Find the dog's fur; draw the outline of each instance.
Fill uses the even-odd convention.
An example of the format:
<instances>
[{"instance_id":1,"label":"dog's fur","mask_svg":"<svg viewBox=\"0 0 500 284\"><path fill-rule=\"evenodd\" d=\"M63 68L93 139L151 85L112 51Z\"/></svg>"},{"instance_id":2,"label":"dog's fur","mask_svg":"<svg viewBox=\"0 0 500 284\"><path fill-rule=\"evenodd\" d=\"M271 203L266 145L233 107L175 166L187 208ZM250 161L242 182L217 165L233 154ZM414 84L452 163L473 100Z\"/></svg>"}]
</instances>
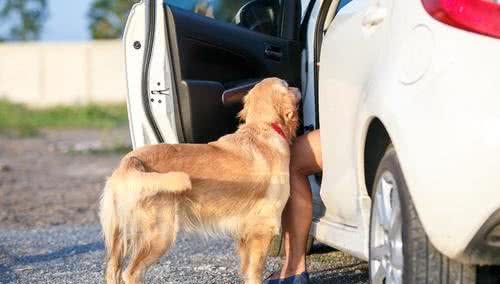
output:
<instances>
[{"instance_id":1,"label":"dog's fur","mask_svg":"<svg viewBox=\"0 0 500 284\"><path fill-rule=\"evenodd\" d=\"M289 146L294 137L298 123L297 106L300 96L297 89L288 87L287 83L275 77L264 80L255 86L244 99L244 109L238 114L243 122L237 131L209 144L157 145L145 146L126 155L107 182L101 201L100 216L107 253L106 280L108 284L124 282L128 284L142 282L144 271L156 262L171 246L179 229L210 234L226 233L234 237L240 254L242 274L246 283L261 283L262 273L268 246L273 236L278 233L282 211L289 197ZM272 123L278 123L284 132L284 138L272 127ZM121 274L123 258L130 256L126 270Z\"/></svg>"}]
</instances>

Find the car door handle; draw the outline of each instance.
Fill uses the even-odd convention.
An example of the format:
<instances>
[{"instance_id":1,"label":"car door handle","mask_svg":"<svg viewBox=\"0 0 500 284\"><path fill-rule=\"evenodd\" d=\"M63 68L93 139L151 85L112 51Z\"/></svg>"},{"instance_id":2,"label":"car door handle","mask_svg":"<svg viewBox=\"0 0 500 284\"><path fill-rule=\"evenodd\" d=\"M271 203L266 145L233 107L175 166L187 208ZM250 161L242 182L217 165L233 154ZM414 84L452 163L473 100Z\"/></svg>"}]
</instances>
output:
<instances>
[{"instance_id":1,"label":"car door handle","mask_svg":"<svg viewBox=\"0 0 500 284\"><path fill-rule=\"evenodd\" d=\"M371 28L380 25L385 19L387 15L387 9L382 7L374 7L369 9L369 10L366 14L363 19L362 24L365 28Z\"/></svg>"},{"instance_id":2,"label":"car door handle","mask_svg":"<svg viewBox=\"0 0 500 284\"><path fill-rule=\"evenodd\" d=\"M267 47L266 45L264 52L265 56L271 59L275 60L280 61L283 55L282 51L280 47L272 46L268 45Z\"/></svg>"}]
</instances>

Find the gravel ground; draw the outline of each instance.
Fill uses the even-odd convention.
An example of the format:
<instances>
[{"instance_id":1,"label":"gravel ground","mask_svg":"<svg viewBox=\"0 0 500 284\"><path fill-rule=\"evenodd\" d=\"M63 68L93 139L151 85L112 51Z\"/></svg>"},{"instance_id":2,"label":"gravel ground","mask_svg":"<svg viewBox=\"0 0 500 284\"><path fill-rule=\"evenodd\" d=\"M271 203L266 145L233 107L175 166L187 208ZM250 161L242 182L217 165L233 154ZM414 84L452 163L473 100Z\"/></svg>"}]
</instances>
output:
<instances>
[{"instance_id":1,"label":"gravel ground","mask_svg":"<svg viewBox=\"0 0 500 284\"><path fill-rule=\"evenodd\" d=\"M46 131L42 136L26 139L18 139L0 136L0 283L103 283L102 276L103 245L97 221L97 201L105 179L117 164L121 155L114 152L115 147L128 143L126 130L104 132L93 130L73 130L69 131ZM147 283L240 283L238 272L238 262L232 242L228 239L201 239L196 236L180 234L174 247L147 275ZM313 283L367 283L367 263L317 244L308 260ZM266 274L279 269L280 259L269 257L266 268Z\"/></svg>"},{"instance_id":2,"label":"gravel ground","mask_svg":"<svg viewBox=\"0 0 500 284\"><path fill-rule=\"evenodd\" d=\"M102 270L103 246L100 236L99 226L95 225L83 225L75 226L66 225L40 229L2 231L0 235L0 283L102 283ZM184 235L180 234L174 247L168 255L164 256L160 263L152 268L147 274L146 283L241 283L238 273L238 260L235 254L232 242L228 239L213 239L205 240L193 235ZM313 283L366 283L366 264L337 251L313 254L310 258L310 267ZM279 258L269 258L267 264L267 274L279 267Z\"/></svg>"}]
</instances>

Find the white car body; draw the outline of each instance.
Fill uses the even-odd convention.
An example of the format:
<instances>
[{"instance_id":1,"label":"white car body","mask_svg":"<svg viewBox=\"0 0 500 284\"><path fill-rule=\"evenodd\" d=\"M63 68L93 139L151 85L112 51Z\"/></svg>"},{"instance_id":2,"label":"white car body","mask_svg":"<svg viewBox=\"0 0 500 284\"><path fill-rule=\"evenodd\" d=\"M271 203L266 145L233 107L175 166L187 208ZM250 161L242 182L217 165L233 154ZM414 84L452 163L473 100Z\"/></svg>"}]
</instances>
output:
<instances>
[{"instance_id":1,"label":"white car body","mask_svg":"<svg viewBox=\"0 0 500 284\"><path fill-rule=\"evenodd\" d=\"M320 240L348 251L364 259L368 258L368 229L370 210L370 201L364 177L364 151L367 133L372 121L376 118L383 124L398 154L408 187L425 230L434 246L450 258L458 260L482 224L500 207L500 177L496 171L500 166L500 84L497 71L500 65L500 40L450 27L433 19L424 9L420 1L370 0L354 0L341 10L332 23L323 40L319 79L319 114L321 125L321 137L323 148L324 169L321 196L326 208L325 215L314 226L315 234ZM376 13L386 14L377 26L363 23Z\"/></svg>"},{"instance_id":2,"label":"white car body","mask_svg":"<svg viewBox=\"0 0 500 284\"><path fill-rule=\"evenodd\" d=\"M479 262L465 255L466 249L482 226L500 207L500 79L500 40L451 27L432 18L424 8L420 0L354 0L345 6L325 29L320 60L319 78L314 78L314 72L303 72L304 125L315 125L314 80L318 79L319 112L324 169L321 190L312 177L315 203L323 203L325 208L313 221L312 233L317 240L367 260L371 199L365 176L366 152L370 151L369 133L383 128L398 154L404 176L419 217L432 244L445 256L472 264ZM141 1L132 11L124 40L127 58L128 96L130 127L134 147L157 143L140 97L136 95L142 87L140 79L144 52L133 48L133 42L146 39L144 19L147 15L145 4ZM157 59L149 74L150 86L159 84L155 90L147 89L158 98L165 98L168 107L152 107L152 113L163 119L161 131L166 143L178 143L172 106L173 98L165 95L172 87L169 80L171 67L163 52L166 46L155 46L151 55ZM307 44L303 54L303 69L314 69L315 28L323 1L316 1L308 23ZM155 19L160 23L154 32L159 37L165 37L163 12L157 12ZM161 1L155 1L159 11L162 5ZM336 9L335 0L329 9Z\"/></svg>"}]
</instances>

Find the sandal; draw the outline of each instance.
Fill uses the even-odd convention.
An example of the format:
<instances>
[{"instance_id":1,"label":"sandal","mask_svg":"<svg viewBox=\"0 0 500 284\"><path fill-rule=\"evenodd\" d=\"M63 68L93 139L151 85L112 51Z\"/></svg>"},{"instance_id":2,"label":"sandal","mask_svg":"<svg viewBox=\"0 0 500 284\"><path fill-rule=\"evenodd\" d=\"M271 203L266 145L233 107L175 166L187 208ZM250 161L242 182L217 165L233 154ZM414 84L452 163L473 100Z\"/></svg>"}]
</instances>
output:
<instances>
[{"instance_id":1,"label":"sandal","mask_svg":"<svg viewBox=\"0 0 500 284\"><path fill-rule=\"evenodd\" d=\"M308 284L310 283L309 279L309 275L308 272L303 272L303 273L295 275L282 279L268 279L263 282L263 284ZM274 274L272 274L272 275L267 278L271 278Z\"/></svg>"},{"instance_id":2,"label":"sandal","mask_svg":"<svg viewBox=\"0 0 500 284\"><path fill-rule=\"evenodd\" d=\"M309 275L308 272L303 272L303 273L291 276L281 280L279 283L280 284L308 284L310 283L309 279Z\"/></svg>"}]
</instances>

